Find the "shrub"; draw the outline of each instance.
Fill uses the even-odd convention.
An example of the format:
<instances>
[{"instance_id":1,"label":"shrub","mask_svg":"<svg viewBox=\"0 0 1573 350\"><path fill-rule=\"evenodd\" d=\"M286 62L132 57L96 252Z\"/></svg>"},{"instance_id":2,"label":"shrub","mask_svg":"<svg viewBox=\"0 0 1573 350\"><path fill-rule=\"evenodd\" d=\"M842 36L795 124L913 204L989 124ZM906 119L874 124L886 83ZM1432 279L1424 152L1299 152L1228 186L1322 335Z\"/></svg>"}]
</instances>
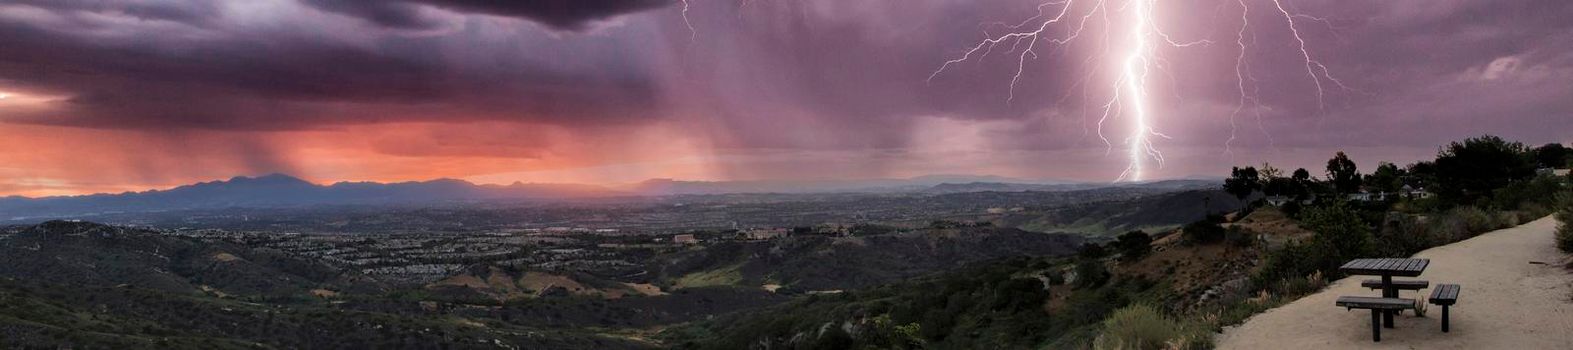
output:
<instances>
[{"instance_id":1,"label":"shrub","mask_svg":"<svg viewBox=\"0 0 1573 350\"><path fill-rule=\"evenodd\" d=\"M1556 218L1559 222L1556 233L1556 237L1557 247L1565 252L1573 253L1573 195L1564 194L1560 196L1559 205L1561 208L1556 214Z\"/></svg>"},{"instance_id":2,"label":"shrub","mask_svg":"<svg viewBox=\"0 0 1573 350\"><path fill-rule=\"evenodd\" d=\"M1155 308L1141 304L1135 304L1118 310L1104 320L1102 333L1094 342L1094 349L1168 349L1179 348L1183 349L1207 347L1210 337L1209 331L1182 323L1164 316Z\"/></svg>"},{"instance_id":3,"label":"shrub","mask_svg":"<svg viewBox=\"0 0 1573 350\"><path fill-rule=\"evenodd\" d=\"M1352 209L1340 203L1306 210L1301 226L1316 233L1310 242L1324 252L1323 261L1324 271L1333 270L1347 260L1374 256L1374 239L1369 225Z\"/></svg>"},{"instance_id":4,"label":"shrub","mask_svg":"<svg viewBox=\"0 0 1573 350\"><path fill-rule=\"evenodd\" d=\"M1074 284L1076 288L1088 288L1100 286L1107 282L1110 276L1107 270L1101 262L1090 260L1083 260L1077 263L1075 271Z\"/></svg>"},{"instance_id":5,"label":"shrub","mask_svg":"<svg viewBox=\"0 0 1573 350\"><path fill-rule=\"evenodd\" d=\"M1415 216L1405 214L1393 213L1385 222L1381 232L1377 237L1377 255L1392 257L1409 256L1434 246L1444 243L1444 241L1437 239L1427 227L1419 222Z\"/></svg>"},{"instance_id":6,"label":"shrub","mask_svg":"<svg viewBox=\"0 0 1573 350\"><path fill-rule=\"evenodd\" d=\"M1116 243L1125 259L1132 261L1136 261L1146 256L1151 250L1152 237L1141 231L1132 231L1118 237Z\"/></svg>"},{"instance_id":7,"label":"shrub","mask_svg":"<svg viewBox=\"0 0 1573 350\"><path fill-rule=\"evenodd\" d=\"M1309 244L1293 243L1268 254L1261 268L1252 278L1252 284L1258 286L1276 288L1284 287L1278 282L1293 278L1308 275L1319 270L1325 253Z\"/></svg>"}]
</instances>

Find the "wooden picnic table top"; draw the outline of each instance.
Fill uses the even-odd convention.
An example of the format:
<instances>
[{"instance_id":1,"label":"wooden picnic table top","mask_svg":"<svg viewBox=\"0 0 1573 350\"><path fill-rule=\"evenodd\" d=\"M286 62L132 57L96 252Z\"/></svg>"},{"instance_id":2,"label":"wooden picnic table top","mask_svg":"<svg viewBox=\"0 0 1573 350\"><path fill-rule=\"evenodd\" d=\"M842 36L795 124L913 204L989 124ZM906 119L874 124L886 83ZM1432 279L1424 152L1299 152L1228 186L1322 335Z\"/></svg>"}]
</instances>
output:
<instances>
[{"instance_id":1,"label":"wooden picnic table top","mask_svg":"<svg viewBox=\"0 0 1573 350\"><path fill-rule=\"evenodd\" d=\"M1376 258L1374 259L1357 259L1349 261L1340 267L1341 271L1348 274L1359 275L1398 276L1410 277L1419 276L1429 264L1429 259L1395 258Z\"/></svg>"}]
</instances>

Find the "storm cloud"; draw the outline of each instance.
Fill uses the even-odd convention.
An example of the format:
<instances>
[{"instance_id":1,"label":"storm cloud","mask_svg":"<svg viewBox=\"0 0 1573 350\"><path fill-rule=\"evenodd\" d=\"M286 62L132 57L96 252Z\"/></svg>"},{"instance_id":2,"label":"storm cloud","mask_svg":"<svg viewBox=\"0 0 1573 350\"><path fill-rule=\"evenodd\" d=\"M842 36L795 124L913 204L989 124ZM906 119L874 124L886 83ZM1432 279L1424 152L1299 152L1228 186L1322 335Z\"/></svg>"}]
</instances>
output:
<instances>
[{"instance_id":1,"label":"storm cloud","mask_svg":"<svg viewBox=\"0 0 1573 350\"><path fill-rule=\"evenodd\" d=\"M684 7L670 0L485 1L481 0L23 1L0 3L0 95L0 134L61 142L82 135L202 139L205 144L242 134L245 145L200 152L222 168L198 171L136 170L140 183L165 184L242 172L290 171L323 179L412 179L424 177L468 177L564 180L623 181L645 177L725 179L911 176L929 173L987 173L1010 176L1110 179L1123 168L1123 158L1103 156L1120 144L1127 121L1116 117L1098 125L1109 91L1111 61L1103 34L1120 30L1098 20L1086 23L1081 38L1070 44L1005 45L934 74L943 63L1038 12L1040 1L979 1L697 0ZM1537 143L1573 140L1573 3L1549 0L1503 2L1406 0L1385 2L1287 1L1310 55L1328 68L1320 96L1286 20L1265 4L1249 1L1249 13L1234 1L1164 8L1159 23L1175 40L1206 40L1206 46L1161 49L1164 68L1153 81L1154 124L1170 137L1156 142L1172 155L1160 176L1218 174L1230 164L1270 162L1310 167L1336 149L1367 149L1366 161L1419 159L1449 140L1486 133ZM13 149L0 152L0 175L39 184L107 182ZM159 147L137 156L145 163L188 156L178 147ZM1238 56L1249 78L1245 99L1235 70ZM1046 37L1065 37L1075 26L1053 28ZM1075 2L1074 15L1097 9L1088 2Z\"/></svg>"}]
</instances>

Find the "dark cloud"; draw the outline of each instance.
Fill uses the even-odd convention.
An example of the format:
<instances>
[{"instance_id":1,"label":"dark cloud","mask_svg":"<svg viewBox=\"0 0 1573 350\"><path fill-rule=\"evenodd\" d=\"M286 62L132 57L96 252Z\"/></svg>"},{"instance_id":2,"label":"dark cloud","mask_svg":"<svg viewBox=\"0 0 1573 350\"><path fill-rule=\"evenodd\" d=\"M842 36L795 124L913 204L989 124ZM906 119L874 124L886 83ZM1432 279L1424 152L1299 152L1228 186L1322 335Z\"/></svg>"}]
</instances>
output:
<instances>
[{"instance_id":1,"label":"dark cloud","mask_svg":"<svg viewBox=\"0 0 1573 350\"><path fill-rule=\"evenodd\" d=\"M982 40L1031 15L1043 1L900 0L695 1L686 22L667 0L417 0L127 1L25 1L0 3L0 90L59 97L52 109L1 114L0 121L135 131L173 129L282 130L347 128L393 122L500 122L489 125L557 126L571 134L623 133L648 123L684 131L683 141L719 152L943 150L963 142L978 152L1068 152L1107 147L1096 133L1114 59L1101 56L1105 26L1091 22L1077 43L1063 47L1041 39L1030 55L1023 44L1006 44L928 79L940 65ZM1568 137L1573 87L1573 1L1541 0L1502 3L1458 0L1359 2L1291 1L1292 10L1328 20L1296 17L1308 49L1348 90L1322 79L1326 95L1321 100L1282 15L1259 4L1251 12L1247 57L1254 103L1231 121L1241 97L1234 73L1240 10L1232 0L1209 6L1166 5L1161 24L1178 40L1211 39L1211 45L1161 50L1167 70L1153 73L1154 125L1173 138L1157 140L1160 148L1221 155L1231 134L1239 137L1230 147L1304 149L1350 145L1424 148L1486 131L1537 143ZM411 157L468 154L521 158L550 158L553 145L533 139L539 134L502 132L478 141L465 132L405 145L397 137L370 145L385 153ZM1117 149L1129 120L1111 117L1105 135ZM860 169L885 169L885 158L857 158ZM1072 22L1047 34L1062 38L1081 16L1069 16ZM1119 171L1118 156L1102 159ZM532 24L475 15L517 18Z\"/></svg>"},{"instance_id":2,"label":"dark cloud","mask_svg":"<svg viewBox=\"0 0 1573 350\"><path fill-rule=\"evenodd\" d=\"M397 28L410 28L421 29L433 27L437 22L422 15L419 8L413 4L402 1L329 0L300 0L304 3L323 10L361 18L378 25Z\"/></svg>"},{"instance_id":3,"label":"dark cloud","mask_svg":"<svg viewBox=\"0 0 1573 350\"><path fill-rule=\"evenodd\" d=\"M438 24L437 20L428 17L420 12L420 6L429 6L457 12L483 14L520 18L540 23L553 28L572 31L585 30L590 23L608 19L616 16L658 8L669 5L671 0L533 0L521 1L499 0L400 0L378 1L346 0L302 0L308 4L324 10L362 18L382 26L421 29L430 28Z\"/></svg>"},{"instance_id":4,"label":"dark cloud","mask_svg":"<svg viewBox=\"0 0 1573 350\"><path fill-rule=\"evenodd\" d=\"M144 20L155 20L170 21L191 24L203 24L219 16L219 6L217 2L192 2L149 0L128 0L120 1L98 0L11 0L12 4L30 6L68 13L87 13L125 15Z\"/></svg>"},{"instance_id":5,"label":"dark cloud","mask_svg":"<svg viewBox=\"0 0 1573 350\"><path fill-rule=\"evenodd\" d=\"M456 56L442 53L440 38L392 38L375 46L279 33L229 33L220 28L192 32L221 38L191 41L148 37L137 40L104 40L74 32L74 28L0 22L0 75L11 89L22 88L66 97L60 109L44 113L7 115L6 121L99 128L196 128L282 130L375 122L505 120L559 124L580 124L646 116L654 101L652 88L637 71L612 67L596 71L565 71L522 60L503 67L467 67L467 62L448 62Z\"/></svg>"}]
</instances>

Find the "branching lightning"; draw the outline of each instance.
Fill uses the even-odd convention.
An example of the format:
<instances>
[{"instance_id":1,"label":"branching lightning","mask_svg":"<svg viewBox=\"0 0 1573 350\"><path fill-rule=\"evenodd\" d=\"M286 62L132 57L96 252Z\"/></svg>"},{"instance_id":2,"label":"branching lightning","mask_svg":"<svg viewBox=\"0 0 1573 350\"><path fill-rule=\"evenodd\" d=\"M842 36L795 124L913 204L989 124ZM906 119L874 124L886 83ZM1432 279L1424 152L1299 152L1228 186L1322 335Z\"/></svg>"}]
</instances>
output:
<instances>
[{"instance_id":1,"label":"branching lightning","mask_svg":"<svg viewBox=\"0 0 1573 350\"><path fill-rule=\"evenodd\" d=\"M1037 14L1016 25L999 25L1009 29L1007 33L997 35L985 33L986 38L965 50L959 57L944 62L928 78L929 83L956 64L983 59L998 46L1009 42L1009 52L1021 51L1015 58L1015 73L1010 79L1007 103L1016 99L1015 90L1025 71L1027 60L1037 58L1037 45L1040 40L1057 45L1068 45L1081 35L1089 21L1101 19L1108 30L1119 30L1124 41L1118 55L1108 55L1110 35L1104 35L1104 55L1089 58L1101 58L1117 68L1108 90L1110 97L1103 105L1097 124L1097 134L1111 152L1115 146L1104 134L1104 123L1114 118L1128 119L1130 130L1123 143L1129 163L1115 181L1143 181L1148 163L1163 167L1165 157L1153 142L1155 138L1170 138L1156 129L1156 122L1163 113L1152 110L1150 98L1152 80L1148 78L1154 69L1169 75L1171 84L1176 81L1166 69L1167 62L1160 54L1159 47L1181 48L1210 44L1210 40L1178 41L1162 30L1156 21L1157 0L1089 0L1084 13L1071 14L1078 0L1058 0L1040 3ZM1239 52L1234 66L1239 96L1236 107L1230 114L1230 137L1225 143L1225 153L1231 153L1237 130L1236 118L1250 104L1258 119L1258 126L1265 135L1266 129L1261 124L1261 105L1247 55L1250 48L1245 37L1251 28L1249 0L1236 0L1240 8L1241 24L1235 39ZM1284 7L1283 0L1258 0L1271 2L1276 12L1282 16L1299 50L1307 74L1314 84L1319 108L1325 108L1324 82L1349 90L1343 82L1333 77L1326 66L1312 56L1295 19L1307 19L1331 25L1330 21L1317 17L1293 13ZM1055 25L1074 21L1063 30L1056 31ZM1094 69L1105 66L1100 62ZM1119 14L1110 17L1111 11Z\"/></svg>"},{"instance_id":2,"label":"branching lightning","mask_svg":"<svg viewBox=\"0 0 1573 350\"><path fill-rule=\"evenodd\" d=\"M682 19L690 34L690 42L693 42L697 37L697 32L694 27L689 16L690 6L690 0L681 0L681 13Z\"/></svg>"}]
</instances>

